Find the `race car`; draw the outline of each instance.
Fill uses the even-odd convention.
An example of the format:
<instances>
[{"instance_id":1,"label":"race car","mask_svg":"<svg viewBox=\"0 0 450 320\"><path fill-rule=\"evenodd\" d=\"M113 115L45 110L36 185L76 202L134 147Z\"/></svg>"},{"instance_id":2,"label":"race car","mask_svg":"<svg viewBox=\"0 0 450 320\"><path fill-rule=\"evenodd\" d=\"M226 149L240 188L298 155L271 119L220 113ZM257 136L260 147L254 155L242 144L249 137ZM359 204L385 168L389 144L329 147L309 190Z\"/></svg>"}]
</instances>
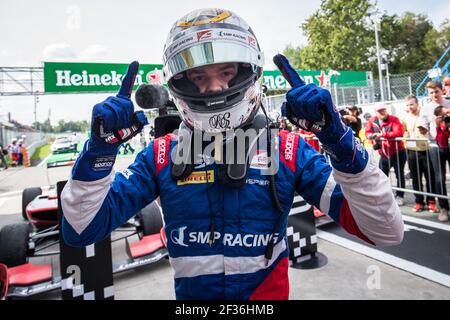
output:
<instances>
[{"instance_id":1,"label":"race car","mask_svg":"<svg viewBox=\"0 0 450 320\"><path fill-rule=\"evenodd\" d=\"M0 299L25 298L41 293L61 289L61 276L52 274L54 267L51 263L43 264L36 264L31 261L38 257L53 256L61 257L59 250L48 250L52 247L59 245L59 232L57 216L57 197L53 195L41 195L42 191L37 188L25 189L23 202L25 215L29 221L4 226L0 231ZM125 271L154 263L168 256L160 206L155 201L143 209L133 218L120 228L113 232L112 242L126 240L126 253L129 258L125 261L113 261L113 274ZM138 241L130 242L134 235L138 236ZM26 202L32 197L33 193L37 196L28 203Z\"/></svg>"},{"instance_id":2,"label":"race car","mask_svg":"<svg viewBox=\"0 0 450 320\"><path fill-rule=\"evenodd\" d=\"M76 152L77 148L77 144L73 140L68 137L59 137L52 144L50 149L53 154L61 153L65 153Z\"/></svg>"},{"instance_id":3,"label":"race car","mask_svg":"<svg viewBox=\"0 0 450 320\"><path fill-rule=\"evenodd\" d=\"M43 227L54 226L58 224L57 214L58 204L55 187L50 188L47 195L43 195L42 188L38 187L33 188L27 188L22 191L22 217L27 221L31 221L29 222L38 229L42 229Z\"/></svg>"}]
</instances>

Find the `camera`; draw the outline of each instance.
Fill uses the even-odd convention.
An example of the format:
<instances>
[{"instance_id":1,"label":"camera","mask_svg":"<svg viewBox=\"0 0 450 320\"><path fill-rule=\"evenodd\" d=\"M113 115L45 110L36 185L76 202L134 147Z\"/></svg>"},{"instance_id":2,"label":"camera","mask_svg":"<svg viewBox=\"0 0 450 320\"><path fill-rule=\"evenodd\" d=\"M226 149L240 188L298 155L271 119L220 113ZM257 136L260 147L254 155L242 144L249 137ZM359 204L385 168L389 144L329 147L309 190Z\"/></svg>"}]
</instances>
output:
<instances>
[{"instance_id":1,"label":"camera","mask_svg":"<svg viewBox=\"0 0 450 320\"><path fill-rule=\"evenodd\" d=\"M374 142L372 148L373 146L373 150L378 150L382 148L382 145L380 139L375 135L371 135L367 138L374 141L372 142Z\"/></svg>"},{"instance_id":2,"label":"camera","mask_svg":"<svg viewBox=\"0 0 450 320\"><path fill-rule=\"evenodd\" d=\"M346 108L342 108L344 109L341 109L338 111L341 116L341 117L346 115L350 115L350 113L348 109Z\"/></svg>"},{"instance_id":3,"label":"camera","mask_svg":"<svg viewBox=\"0 0 450 320\"><path fill-rule=\"evenodd\" d=\"M450 124L450 115L446 114L442 117L442 122L443 120L446 124Z\"/></svg>"}]
</instances>

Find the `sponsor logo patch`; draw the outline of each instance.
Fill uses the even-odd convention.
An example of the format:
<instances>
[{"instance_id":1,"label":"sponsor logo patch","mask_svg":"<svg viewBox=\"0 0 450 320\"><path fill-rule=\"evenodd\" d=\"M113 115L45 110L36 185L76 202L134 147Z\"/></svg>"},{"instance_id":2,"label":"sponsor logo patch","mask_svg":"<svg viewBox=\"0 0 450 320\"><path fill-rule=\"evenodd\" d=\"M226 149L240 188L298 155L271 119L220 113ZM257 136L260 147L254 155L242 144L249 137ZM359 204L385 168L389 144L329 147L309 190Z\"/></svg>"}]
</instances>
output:
<instances>
[{"instance_id":1,"label":"sponsor logo patch","mask_svg":"<svg viewBox=\"0 0 450 320\"><path fill-rule=\"evenodd\" d=\"M95 171L102 171L111 170L112 166L113 167L115 159L115 156L105 156L101 157L97 157L94 162L92 166L92 169Z\"/></svg>"},{"instance_id":2,"label":"sponsor logo patch","mask_svg":"<svg viewBox=\"0 0 450 320\"><path fill-rule=\"evenodd\" d=\"M293 134L288 134L290 135L287 135L285 147L285 158L288 162L289 161L293 159L293 157L294 141L295 137Z\"/></svg>"},{"instance_id":3,"label":"sponsor logo patch","mask_svg":"<svg viewBox=\"0 0 450 320\"><path fill-rule=\"evenodd\" d=\"M158 142L158 146L157 161L158 164L164 164L166 160L166 140L162 139L161 138Z\"/></svg>"},{"instance_id":4,"label":"sponsor logo patch","mask_svg":"<svg viewBox=\"0 0 450 320\"><path fill-rule=\"evenodd\" d=\"M248 248L266 246L272 238L272 234L244 234L236 233L238 234L226 233L222 234L216 231L212 235L214 239L222 242L224 246L233 247L244 247ZM170 235L170 241L174 244L185 247L189 247L191 245L208 245L211 234L208 232L195 231L189 232L187 230L187 226L183 226L176 229L171 230ZM278 240L279 234L275 233L273 236L276 243Z\"/></svg>"},{"instance_id":5,"label":"sponsor logo patch","mask_svg":"<svg viewBox=\"0 0 450 320\"><path fill-rule=\"evenodd\" d=\"M256 47L256 42L255 38L254 38L250 36L248 36L248 42L251 46Z\"/></svg>"},{"instance_id":6,"label":"sponsor logo patch","mask_svg":"<svg viewBox=\"0 0 450 320\"><path fill-rule=\"evenodd\" d=\"M126 169L125 170L121 172L124 177L128 180L133 174L130 170Z\"/></svg>"},{"instance_id":7,"label":"sponsor logo patch","mask_svg":"<svg viewBox=\"0 0 450 320\"><path fill-rule=\"evenodd\" d=\"M208 170L207 172L201 171L197 172L193 172L190 176L185 179L177 181L177 185L196 184L214 183L214 170Z\"/></svg>"},{"instance_id":8,"label":"sponsor logo patch","mask_svg":"<svg viewBox=\"0 0 450 320\"><path fill-rule=\"evenodd\" d=\"M251 179L250 178L246 180L246 184L255 185L255 184L261 186L269 186L270 183L269 180L265 180Z\"/></svg>"},{"instance_id":9,"label":"sponsor logo patch","mask_svg":"<svg viewBox=\"0 0 450 320\"><path fill-rule=\"evenodd\" d=\"M205 30L203 31L197 32L197 40L200 41L204 39L208 39L211 38L212 34L212 30Z\"/></svg>"},{"instance_id":10,"label":"sponsor logo patch","mask_svg":"<svg viewBox=\"0 0 450 320\"><path fill-rule=\"evenodd\" d=\"M254 155L252 160L250 164L250 168L257 169L268 169L269 165L269 160L268 156L267 151L263 150L257 150L256 154Z\"/></svg>"}]
</instances>

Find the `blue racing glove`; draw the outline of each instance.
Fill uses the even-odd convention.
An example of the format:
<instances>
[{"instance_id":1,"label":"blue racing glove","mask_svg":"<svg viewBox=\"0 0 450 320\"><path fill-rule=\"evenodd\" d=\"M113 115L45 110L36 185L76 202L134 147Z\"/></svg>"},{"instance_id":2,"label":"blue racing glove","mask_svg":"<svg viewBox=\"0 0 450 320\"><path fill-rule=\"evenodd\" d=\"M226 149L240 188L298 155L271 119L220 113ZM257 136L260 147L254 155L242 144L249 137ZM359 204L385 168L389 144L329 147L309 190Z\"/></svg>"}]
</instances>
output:
<instances>
[{"instance_id":1,"label":"blue racing glove","mask_svg":"<svg viewBox=\"0 0 450 320\"><path fill-rule=\"evenodd\" d=\"M148 121L145 115L142 111L134 112L134 108L133 103L130 98L139 66L138 62L134 60L129 66L117 95L109 97L102 102L95 105L92 113L90 138L85 144L82 152L75 163L72 173L73 179L84 181L94 181L105 177L110 173L114 164L120 145L133 137L141 131Z\"/></svg>"},{"instance_id":2,"label":"blue racing glove","mask_svg":"<svg viewBox=\"0 0 450 320\"><path fill-rule=\"evenodd\" d=\"M322 144L322 148L330 155L333 167L339 171L354 174L362 171L366 166L368 159L368 154L358 139L354 138L352 130L343 123L340 116L333 103L330 92L313 84L306 84L292 67L285 56L278 54L273 59L275 64L292 87L286 94L286 103L283 104L282 111L282 115L287 117L290 121L305 130L315 133Z\"/></svg>"}]
</instances>

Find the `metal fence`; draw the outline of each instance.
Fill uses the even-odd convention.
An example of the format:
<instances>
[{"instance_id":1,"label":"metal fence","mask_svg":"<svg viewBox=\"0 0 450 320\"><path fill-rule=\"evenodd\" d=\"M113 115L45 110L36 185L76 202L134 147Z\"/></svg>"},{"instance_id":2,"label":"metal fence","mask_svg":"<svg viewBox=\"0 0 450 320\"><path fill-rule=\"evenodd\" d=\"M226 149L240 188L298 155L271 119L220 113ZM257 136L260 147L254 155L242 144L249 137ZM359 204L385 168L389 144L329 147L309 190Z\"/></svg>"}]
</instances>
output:
<instances>
[{"instance_id":1,"label":"metal fence","mask_svg":"<svg viewBox=\"0 0 450 320\"><path fill-rule=\"evenodd\" d=\"M449 149L441 149L433 140L421 138L414 139L408 138L401 138L389 139L381 138L376 140L368 139L363 139L362 143L365 145L370 157L374 157L379 164L381 157L380 152L389 155L391 146L395 148L392 156L382 159L385 163L384 170L390 181L393 189L397 194L408 193L412 194L416 197L415 201L423 199L424 204L429 200L435 200L437 197L440 208L449 206L444 203L450 200L450 196L447 195L447 189L450 184L450 171L448 165L450 165L450 156ZM300 134L303 138L319 152L323 153L321 146L317 138L306 135ZM379 149L373 148L375 144L386 144ZM404 158L398 156L402 151L400 145L403 145ZM329 157L325 155L328 161L329 163Z\"/></svg>"},{"instance_id":2,"label":"metal fence","mask_svg":"<svg viewBox=\"0 0 450 320\"><path fill-rule=\"evenodd\" d=\"M0 122L0 143L5 147L11 143L12 138L20 139L23 135L27 136L25 141L29 156L31 157L36 149L42 145L47 143L48 137L47 135L41 132L34 132L19 130L16 128L3 125Z\"/></svg>"},{"instance_id":3,"label":"metal fence","mask_svg":"<svg viewBox=\"0 0 450 320\"><path fill-rule=\"evenodd\" d=\"M369 79L364 81L349 83L342 85L334 84L328 88L333 98L333 100L336 106L343 106L369 104L382 102L381 99L381 92L379 79ZM427 71L418 71L416 72L384 76L383 79L383 91L385 99L383 102L390 101L402 100L410 95L414 95L417 87L427 74ZM284 96L272 96L268 98L267 104L269 109L276 105L281 105Z\"/></svg>"},{"instance_id":4,"label":"metal fence","mask_svg":"<svg viewBox=\"0 0 450 320\"><path fill-rule=\"evenodd\" d=\"M379 79L370 79L366 82L358 82L347 84L344 86L334 85L329 89L332 94L335 105L340 106L365 104L381 102L381 92ZM383 77L383 93L386 101L401 100L405 98L409 95L415 94L415 90L416 88L427 74L426 70L416 72L403 74L391 75Z\"/></svg>"},{"instance_id":5,"label":"metal fence","mask_svg":"<svg viewBox=\"0 0 450 320\"><path fill-rule=\"evenodd\" d=\"M440 206L444 205L443 201L448 201L450 198L447 194L447 186L450 182L447 163L450 157L448 148L440 148L434 140L423 138L401 138L389 139L381 138L375 140L365 139L372 144L379 146L379 150L374 150L377 148L367 148L372 157L374 157L385 162L385 172L388 176L394 189L398 193L411 193L416 195L416 202L424 196L428 200L438 199ZM404 157L400 156L404 152Z\"/></svg>"}]
</instances>

